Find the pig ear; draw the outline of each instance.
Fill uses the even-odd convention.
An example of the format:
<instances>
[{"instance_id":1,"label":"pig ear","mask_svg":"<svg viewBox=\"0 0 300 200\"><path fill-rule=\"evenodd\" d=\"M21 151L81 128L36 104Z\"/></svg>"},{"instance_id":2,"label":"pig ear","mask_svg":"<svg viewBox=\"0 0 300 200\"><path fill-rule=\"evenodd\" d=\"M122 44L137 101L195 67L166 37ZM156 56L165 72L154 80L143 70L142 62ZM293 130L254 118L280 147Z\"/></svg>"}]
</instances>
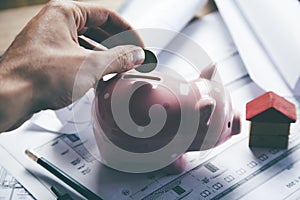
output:
<instances>
[{"instance_id":1,"label":"pig ear","mask_svg":"<svg viewBox=\"0 0 300 200\"><path fill-rule=\"evenodd\" d=\"M202 70L200 74L200 78L202 78L210 80L214 77L216 70L216 66L214 63L206 67Z\"/></svg>"},{"instance_id":2,"label":"pig ear","mask_svg":"<svg viewBox=\"0 0 300 200\"><path fill-rule=\"evenodd\" d=\"M214 99L210 98L204 98L199 100L196 105L196 109L200 111L200 124L209 126L210 120L215 109L216 105L216 101Z\"/></svg>"}]
</instances>

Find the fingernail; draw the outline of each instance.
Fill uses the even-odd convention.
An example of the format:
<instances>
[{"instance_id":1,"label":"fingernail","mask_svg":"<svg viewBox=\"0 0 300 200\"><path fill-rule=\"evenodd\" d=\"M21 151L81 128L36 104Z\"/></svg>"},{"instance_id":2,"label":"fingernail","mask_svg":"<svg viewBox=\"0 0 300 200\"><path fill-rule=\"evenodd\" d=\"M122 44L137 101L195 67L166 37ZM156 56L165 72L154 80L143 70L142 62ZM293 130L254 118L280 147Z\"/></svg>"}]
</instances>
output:
<instances>
[{"instance_id":1,"label":"fingernail","mask_svg":"<svg viewBox=\"0 0 300 200\"><path fill-rule=\"evenodd\" d=\"M132 53L133 55L133 62L135 65L139 65L143 63L145 58L145 54L143 49L140 47L135 47L135 48Z\"/></svg>"}]
</instances>

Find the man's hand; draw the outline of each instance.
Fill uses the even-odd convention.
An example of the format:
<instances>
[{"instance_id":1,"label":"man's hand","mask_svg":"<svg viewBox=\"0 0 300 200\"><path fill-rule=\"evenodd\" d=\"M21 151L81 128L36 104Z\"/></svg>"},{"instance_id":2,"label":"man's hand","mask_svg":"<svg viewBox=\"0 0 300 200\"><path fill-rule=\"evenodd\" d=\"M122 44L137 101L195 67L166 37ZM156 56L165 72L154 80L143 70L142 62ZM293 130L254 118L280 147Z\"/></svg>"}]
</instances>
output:
<instances>
[{"instance_id":1,"label":"man's hand","mask_svg":"<svg viewBox=\"0 0 300 200\"><path fill-rule=\"evenodd\" d=\"M0 132L12 129L21 124L25 121L34 113L44 109L58 109L68 105L78 98L85 94L85 92L91 88L105 75L110 73L127 71L137 66L142 63L144 59L143 44L136 32L132 31L130 41L126 41L122 43L127 45L114 47L114 45L109 46L110 49L104 51L81 39L77 36L83 35L99 43L114 35L125 31L132 30L129 24L127 23L115 13L101 7L94 5L66 0L54 0L46 4L42 9L24 28L18 35L0 60ZM75 82L77 87L75 98L73 92Z\"/></svg>"}]
</instances>

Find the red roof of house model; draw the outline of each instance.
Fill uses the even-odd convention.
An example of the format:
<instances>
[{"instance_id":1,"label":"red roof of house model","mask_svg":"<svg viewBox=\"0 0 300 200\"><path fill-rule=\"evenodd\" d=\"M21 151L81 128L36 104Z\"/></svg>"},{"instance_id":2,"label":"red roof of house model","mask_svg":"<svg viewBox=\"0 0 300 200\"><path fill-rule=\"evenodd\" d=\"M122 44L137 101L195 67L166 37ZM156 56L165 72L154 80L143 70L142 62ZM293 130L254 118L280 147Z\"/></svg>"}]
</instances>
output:
<instances>
[{"instance_id":1,"label":"red roof of house model","mask_svg":"<svg viewBox=\"0 0 300 200\"><path fill-rule=\"evenodd\" d=\"M279 96L273 92L268 92L264 94L247 103L246 108L246 119L249 120L259 122L271 122L286 123L295 122L296 120L296 110L295 105L284 98Z\"/></svg>"}]
</instances>

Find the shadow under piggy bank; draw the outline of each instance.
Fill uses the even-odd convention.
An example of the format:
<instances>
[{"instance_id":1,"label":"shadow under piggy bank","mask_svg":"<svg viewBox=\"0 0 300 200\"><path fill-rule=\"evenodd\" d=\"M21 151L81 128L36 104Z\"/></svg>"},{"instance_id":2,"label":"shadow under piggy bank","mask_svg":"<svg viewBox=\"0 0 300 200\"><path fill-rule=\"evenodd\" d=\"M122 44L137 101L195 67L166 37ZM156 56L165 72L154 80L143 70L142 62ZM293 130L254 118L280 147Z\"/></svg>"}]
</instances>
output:
<instances>
[{"instance_id":1,"label":"shadow under piggy bank","mask_svg":"<svg viewBox=\"0 0 300 200\"><path fill-rule=\"evenodd\" d=\"M221 83L213 79L216 69L214 64L205 68L201 73L198 79L190 81L185 80L179 76L154 72L147 74L143 74L136 72L128 72L120 74L107 81L100 80L96 90L96 96L94 100L92 108L93 130L101 158L100 161L104 164L117 170L134 173L142 173L154 171L162 169L168 169L174 173L179 173L185 169L185 163L181 156L188 151L200 151L210 149L224 142L234 135L240 133L240 115L232 109L230 96Z\"/></svg>"}]
</instances>

